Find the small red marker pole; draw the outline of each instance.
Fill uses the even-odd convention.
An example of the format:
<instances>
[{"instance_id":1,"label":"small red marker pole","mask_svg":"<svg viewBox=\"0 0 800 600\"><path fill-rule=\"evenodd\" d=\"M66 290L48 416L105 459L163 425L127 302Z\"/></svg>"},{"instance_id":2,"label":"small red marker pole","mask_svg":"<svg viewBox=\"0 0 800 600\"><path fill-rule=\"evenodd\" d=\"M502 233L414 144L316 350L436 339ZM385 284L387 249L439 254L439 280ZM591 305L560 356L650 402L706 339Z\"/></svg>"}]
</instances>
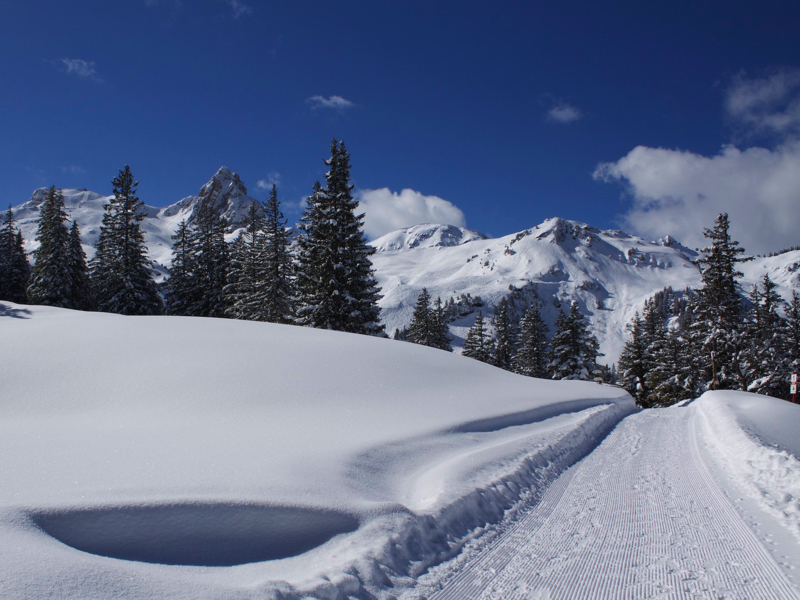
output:
<instances>
[{"instance_id":1,"label":"small red marker pole","mask_svg":"<svg viewBox=\"0 0 800 600\"><path fill-rule=\"evenodd\" d=\"M796 400L797 384L798 375L796 372L791 374L791 380L790 391L792 395L792 402L796 404Z\"/></svg>"}]
</instances>

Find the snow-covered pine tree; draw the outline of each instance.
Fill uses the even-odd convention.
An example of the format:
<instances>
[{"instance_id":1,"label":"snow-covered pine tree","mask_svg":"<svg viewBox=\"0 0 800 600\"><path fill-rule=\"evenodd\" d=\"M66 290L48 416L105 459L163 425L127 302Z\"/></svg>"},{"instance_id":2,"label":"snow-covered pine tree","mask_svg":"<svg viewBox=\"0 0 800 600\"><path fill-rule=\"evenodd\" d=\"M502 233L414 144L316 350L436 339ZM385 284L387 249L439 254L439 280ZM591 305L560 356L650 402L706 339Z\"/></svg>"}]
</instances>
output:
<instances>
[{"instance_id":1,"label":"snow-covered pine tree","mask_svg":"<svg viewBox=\"0 0 800 600\"><path fill-rule=\"evenodd\" d=\"M487 363L493 364L493 345L491 336L485 327L482 311L479 311L473 324L468 331L463 347L462 355L468 357Z\"/></svg>"},{"instance_id":2,"label":"snow-covered pine tree","mask_svg":"<svg viewBox=\"0 0 800 600\"><path fill-rule=\"evenodd\" d=\"M180 223L175 233L170 237L173 241L172 250L172 262L169 271L170 275L165 285L166 291L166 312L170 315L188 315L189 307L195 303L194 290L191 279L191 274L194 269L189 239L189 226L184 218Z\"/></svg>"},{"instance_id":3,"label":"snow-covered pine tree","mask_svg":"<svg viewBox=\"0 0 800 600\"><path fill-rule=\"evenodd\" d=\"M505 370L512 370L513 360L517 350L517 336L516 329L510 314L509 304L504 297L498 304L495 311L495 316L493 320L495 335L494 365Z\"/></svg>"},{"instance_id":4,"label":"snow-covered pine tree","mask_svg":"<svg viewBox=\"0 0 800 600\"><path fill-rule=\"evenodd\" d=\"M786 338L787 342L787 346L786 350L788 363L788 370L791 372L800 372L800 294L795 290L792 291L792 298L786 311L787 329Z\"/></svg>"},{"instance_id":5,"label":"snow-covered pine tree","mask_svg":"<svg viewBox=\"0 0 800 600\"><path fill-rule=\"evenodd\" d=\"M621 386L633 396L639 406L648 407L648 398L650 391L646 381L646 377L653 366L650 354L651 350L645 331L645 324L637 311L633 319L626 327L631 337L625 343L618 362L618 380Z\"/></svg>"},{"instance_id":6,"label":"snow-covered pine tree","mask_svg":"<svg viewBox=\"0 0 800 600\"><path fill-rule=\"evenodd\" d=\"M301 324L318 328L374 335L383 335L384 326L379 323L379 291L370 259L375 249L367 245L363 233L363 214L357 214L358 202L353 198L350 180L350 160L344 144L334 140L331 147L332 157L324 162L330 168L326 175L326 189L316 183L301 222L297 268L298 286L298 320Z\"/></svg>"},{"instance_id":7,"label":"snow-covered pine tree","mask_svg":"<svg viewBox=\"0 0 800 600\"><path fill-rule=\"evenodd\" d=\"M140 224L144 217L144 205L136 195L138 183L134 179L130 169L127 164L112 181L113 195L105 209L95 256L90 262L90 267L93 291L98 310L127 315L156 315L162 312L163 304L150 271L144 239Z\"/></svg>"},{"instance_id":8,"label":"snow-covered pine tree","mask_svg":"<svg viewBox=\"0 0 800 600\"><path fill-rule=\"evenodd\" d=\"M30 275L31 268L24 249L24 244L21 232L15 228L12 209L10 205L0 229L0 300L6 300L12 302L23 304L28 300L26 292Z\"/></svg>"},{"instance_id":9,"label":"snow-covered pine tree","mask_svg":"<svg viewBox=\"0 0 800 600\"><path fill-rule=\"evenodd\" d=\"M538 306L533 302L528 308L520 323L519 342L519 348L514 360L514 371L519 374L525 375L530 377L545 378L547 374L548 354L549 350L548 343L548 328L542 318Z\"/></svg>"},{"instance_id":10,"label":"snow-covered pine tree","mask_svg":"<svg viewBox=\"0 0 800 600\"><path fill-rule=\"evenodd\" d=\"M737 291L737 279L743 275L736 268L737 264L752 259L740 256L745 251L730 236L728 214L722 213L717 216L713 229L704 229L704 236L711 241L709 246L701 250L703 256L694 262L701 268L702 286L698 291L694 311L694 321L690 329L694 361L698 368L698 379L701 389L746 389L746 383L740 376L739 366L740 354L744 347L742 308L741 299Z\"/></svg>"},{"instance_id":11,"label":"snow-covered pine tree","mask_svg":"<svg viewBox=\"0 0 800 600\"><path fill-rule=\"evenodd\" d=\"M418 344L432 347L435 336L434 331L434 324L431 312L430 297L426 288L423 288L416 301L408 331L408 341Z\"/></svg>"},{"instance_id":12,"label":"snow-covered pine tree","mask_svg":"<svg viewBox=\"0 0 800 600\"><path fill-rule=\"evenodd\" d=\"M189 232L189 245L193 270L190 273L190 285L192 292L193 303L187 307L187 314L192 316L215 317L224 317L227 306L227 302L224 291L228 279L229 259L228 248L224 238L226 224L223 218L216 216L210 203L204 203L199 210Z\"/></svg>"},{"instance_id":13,"label":"snow-covered pine tree","mask_svg":"<svg viewBox=\"0 0 800 600\"><path fill-rule=\"evenodd\" d=\"M551 342L551 361L547 367L552 379L572 379L593 380L598 369L596 360L599 355L599 344L595 336L590 333L587 323L580 311L576 302L572 302L569 315L561 311L556 320L556 331Z\"/></svg>"},{"instance_id":14,"label":"snow-covered pine tree","mask_svg":"<svg viewBox=\"0 0 800 600\"><path fill-rule=\"evenodd\" d=\"M748 322L745 326L746 344L744 351L740 353L739 368L741 379L746 382L746 390L753 392L783 398L788 398L788 384L786 376L788 369L788 355L786 346L788 329L786 321L779 315L779 310L784 301L776 291L777 285L765 274L762 281L763 290L758 290L758 285L754 286L750 296L751 305Z\"/></svg>"},{"instance_id":15,"label":"snow-covered pine tree","mask_svg":"<svg viewBox=\"0 0 800 600\"><path fill-rule=\"evenodd\" d=\"M224 289L227 305L226 314L232 318L248 320L265 320L260 289L266 277L266 271L264 263L265 245L264 229L266 222L258 203L253 201L244 219L245 228L235 240L230 251L230 261L227 283Z\"/></svg>"},{"instance_id":16,"label":"snow-covered pine tree","mask_svg":"<svg viewBox=\"0 0 800 600\"><path fill-rule=\"evenodd\" d=\"M89 311L94 309L94 303L91 286L90 276L85 253L82 246L79 226L77 221L73 221L69 234L66 272L69 282L70 294L64 306L78 310Z\"/></svg>"},{"instance_id":17,"label":"snow-covered pine tree","mask_svg":"<svg viewBox=\"0 0 800 600\"><path fill-rule=\"evenodd\" d=\"M645 406L649 407L662 406L669 406L683 400L697 396L696 372L691 355L686 350L689 345L689 341L686 335L679 329L668 330L664 328L654 339L649 347L652 358L652 365L645 378L646 385L649 390Z\"/></svg>"},{"instance_id":18,"label":"snow-covered pine tree","mask_svg":"<svg viewBox=\"0 0 800 600\"><path fill-rule=\"evenodd\" d=\"M264 278L257 288L262 320L278 323L294 323L294 293L292 275L292 259L289 249L289 237L286 227L287 222L281 211L276 187L274 183L268 198L264 205L265 221L264 227L263 266Z\"/></svg>"},{"instance_id":19,"label":"snow-covered pine tree","mask_svg":"<svg viewBox=\"0 0 800 600\"><path fill-rule=\"evenodd\" d=\"M36 238L41 244L34 254L36 259L30 275L27 295L28 303L65 307L70 296L70 282L66 271L69 249L69 231L66 224L68 217L66 211L62 192L54 186L50 186L42 204Z\"/></svg>"},{"instance_id":20,"label":"snow-covered pine tree","mask_svg":"<svg viewBox=\"0 0 800 600\"><path fill-rule=\"evenodd\" d=\"M433 334L432 347L451 352L453 351L450 341L449 334L449 322L446 311L440 297L437 297L431 311L431 316L433 323Z\"/></svg>"}]
</instances>

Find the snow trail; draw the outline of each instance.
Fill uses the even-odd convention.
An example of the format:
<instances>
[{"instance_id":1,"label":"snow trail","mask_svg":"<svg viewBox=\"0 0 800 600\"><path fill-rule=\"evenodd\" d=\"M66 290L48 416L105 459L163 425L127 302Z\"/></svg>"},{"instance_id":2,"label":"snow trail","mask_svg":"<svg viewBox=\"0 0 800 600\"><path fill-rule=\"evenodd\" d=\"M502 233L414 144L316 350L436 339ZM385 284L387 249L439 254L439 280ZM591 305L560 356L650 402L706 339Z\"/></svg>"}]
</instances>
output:
<instances>
[{"instance_id":1,"label":"snow trail","mask_svg":"<svg viewBox=\"0 0 800 600\"><path fill-rule=\"evenodd\" d=\"M520 600L572 598L625 599L654 598L721 598L742 600L800 598L799 594L752 531L746 525L712 479L699 455L692 410L685 408L643 411L626 418L591 455L569 470L554 483L537 506L430 598L436 600L491 599Z\"/></svg>"}]
</instances>

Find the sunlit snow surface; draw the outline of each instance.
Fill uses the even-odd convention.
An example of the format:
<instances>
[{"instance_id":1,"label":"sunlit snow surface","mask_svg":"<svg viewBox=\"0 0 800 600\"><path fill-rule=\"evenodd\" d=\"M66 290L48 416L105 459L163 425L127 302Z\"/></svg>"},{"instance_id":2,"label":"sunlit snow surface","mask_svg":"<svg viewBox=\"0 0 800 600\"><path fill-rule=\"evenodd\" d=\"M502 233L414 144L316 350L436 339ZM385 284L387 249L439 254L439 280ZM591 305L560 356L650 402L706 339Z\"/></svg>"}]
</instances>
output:
<instances>
[{"instance_id":1,"label":"sunlit snow surface","mask_svg":"<svg viewBox=\"0 0 800 600\"><path fill-rule=\"evenodd\" d=\"M530 489L542 488L587 451L632 408L630 397L617 388L592 383L543 381L517 376L462 357L401 342L295 327L226 320L167 317L127 317L3 303L0 313L0 473L0 598L189 597L237 598L250 593L267 597L282 589L285 597L335 597L336 591L401 589L429 564L451 556L477 528L496 521Z\"/></svg>"}]
</instances>

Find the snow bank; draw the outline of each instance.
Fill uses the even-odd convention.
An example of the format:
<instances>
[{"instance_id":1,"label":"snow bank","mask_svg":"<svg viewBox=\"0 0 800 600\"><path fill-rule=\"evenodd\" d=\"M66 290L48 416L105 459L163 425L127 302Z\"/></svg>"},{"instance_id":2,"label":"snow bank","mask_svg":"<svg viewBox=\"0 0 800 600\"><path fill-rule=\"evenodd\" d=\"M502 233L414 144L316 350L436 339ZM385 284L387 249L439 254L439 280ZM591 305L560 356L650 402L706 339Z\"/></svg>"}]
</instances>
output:
<instances>
[{"instance_id":1,"label":"snow bank","mask_svg":"<svg viewBox=\"0 0 800 600\"><path fill-rule=\"evenodd\" d=\"M701 417L700 421L714 455L737 483L761 506L778 518L800 539L800 406L762 395L727 391L723 392L707 392L692 405Z\"/></svg>"},{"instance_id":2,"label":"snow bank","mask_svg":"<svg viewBox=\"0 0 800 600\"><path fill-rule=\"evenodd\" d=\"M635 408L629 396L617 388L582 382L552 382L517 376L462 357L401 342L271 324L172 317L128 317L5 304L0 307L0 473L0 595L4 598L141 598L188 597L342 598L344 594L390 598L429 566L457 552L461 545L525 497L533 497L564 469L591 450L616 422Z\"/></svg>"}]
</instances>

